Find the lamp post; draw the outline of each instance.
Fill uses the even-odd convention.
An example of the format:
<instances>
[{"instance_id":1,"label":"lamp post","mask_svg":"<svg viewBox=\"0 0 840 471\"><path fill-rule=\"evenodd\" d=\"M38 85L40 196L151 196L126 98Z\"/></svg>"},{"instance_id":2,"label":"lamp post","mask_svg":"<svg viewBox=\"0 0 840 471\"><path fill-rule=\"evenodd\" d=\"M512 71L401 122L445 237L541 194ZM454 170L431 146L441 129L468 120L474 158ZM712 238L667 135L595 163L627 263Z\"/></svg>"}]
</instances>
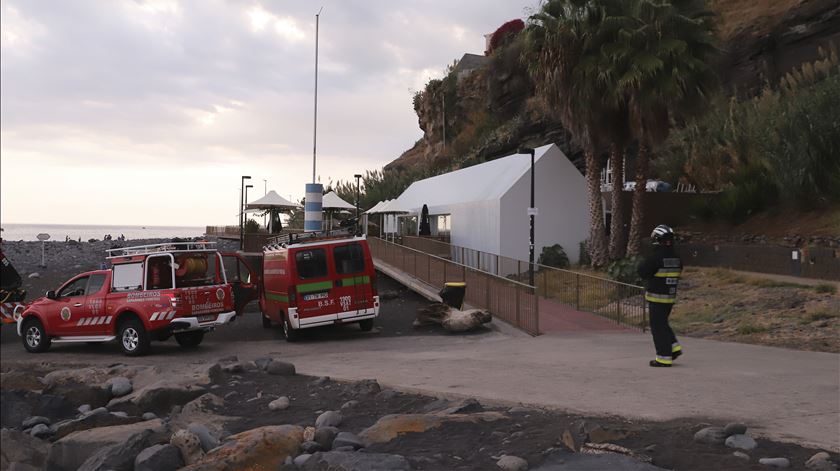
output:
<instances>
[{"instance_id":1,"label":"lamp post","mask_svg":"<svg viewBox=\"0 0 840 471\"><path fill-rule=\"evenodd\" d=\"M239 215L240 243L240 250L244 249L243 248L243 235L244 213L244 205L243 201L244 199L243 192L246 192L245 187L244 180L249 179L250 181L251 177L249 176L241 176L240 199Z\"/></svg>"},{"instance_id":2,"label":"lamp post","mask_svg":"<svg viewBox=\"0 0 840 471\"><path fill-rule=\"evenodd\" d=\"M268 224L267 220L268 212L265 212L264 215L264 225L268 230ZM263 179L264 185L264 196L267 195L267 180L265 179Z\"/></svg>"},{"instance_id":3,"label":"lamp post","mask_svg":"<svg viewBox=\"0 0 840 471\"><path fill-rule=\"evenodd\" d=\"M537 212L535 205L535 179L534 172L535 150L532 148L520 148L517 153L524 154L530 154L531 158L530 179L531 179L530 196L530 205L528 209L528 213L530 217L530 234L529 257L529 285L534 286L534 262L535 240L535 216Z\"/></svg>"},{"instance_id":4,"label":"lamp post","mask_svg":"<svg viewBox=\"0 0 840 471\"><path fill-rule=\"evenodd\" d=\"M355 174L354 177L356 180L357 185L356 192L356 199L355 203L356 209L356 221L357 233L360 226L360 180L362 176L361 174Z\"/></svg>"}]
</instances>

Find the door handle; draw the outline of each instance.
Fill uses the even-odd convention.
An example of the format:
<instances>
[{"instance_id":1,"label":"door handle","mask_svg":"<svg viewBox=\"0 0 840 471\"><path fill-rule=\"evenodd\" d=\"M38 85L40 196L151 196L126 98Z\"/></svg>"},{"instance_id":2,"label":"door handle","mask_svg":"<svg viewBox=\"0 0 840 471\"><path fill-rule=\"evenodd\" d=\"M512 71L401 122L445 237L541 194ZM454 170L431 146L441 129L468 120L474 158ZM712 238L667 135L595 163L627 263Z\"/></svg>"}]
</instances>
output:
<instances>
[{"instance_id":1,"label":"door handle","mask_svg":"<svg viewBox=\"0 0 840 471\"><path fill-rule=\"evenodd\" d=\"M75 302L74 307L80 307L84 304L80 303L76 303Z\"/></svg>"}]
</instances>

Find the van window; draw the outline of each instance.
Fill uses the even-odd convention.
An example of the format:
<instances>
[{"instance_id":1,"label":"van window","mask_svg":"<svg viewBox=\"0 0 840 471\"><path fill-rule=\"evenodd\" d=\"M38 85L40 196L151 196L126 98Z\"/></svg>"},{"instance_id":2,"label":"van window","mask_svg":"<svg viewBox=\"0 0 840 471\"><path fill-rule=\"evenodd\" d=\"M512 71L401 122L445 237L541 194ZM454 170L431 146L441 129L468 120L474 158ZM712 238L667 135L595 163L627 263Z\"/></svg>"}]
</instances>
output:
<instances>
[{"instance_id":1,"label":"van window","mask_svg":"<svg viewBox=\"0 0 840 471\"><path fill-rule=\"evenodd\" d=\"M334 248L334 253L335 269L338 274L353 274L363 272L365 268L364 252L360 244L355 243L348 245L338 246Z\"/></svg>"},{"instance_id":2,"label":"van window","mask_svg":"<svg viewBox=\"0 0 840 471\"><path fill-rule=\"evenodd\" d=\"M143 271L142 263L131 263L129 264L122 264L114 265L113 272L112 286L114 291L130 291L142 289Z\"/></svg>"},{"instance_id":3,"label":"van window","mask_svg":"<svg viewBox=\"0 0 840 471\"><path fill-rule=\"evenodd\" d=\"M147 258L147 266L146 289L150 290L165 289L169 289L173 288L171 261L170 255L158 255L156 256L151 256Z\"/></svg>"},{"instance_id":4,"label":"van window","mask_svg":"<svg viewBox=\"0 0 840 471\"><path fill-rule=\"evenodd\" d=\"M82 277L75 280L60 290L58 294L58 298L69 297L75 297L84 296L86 293L86 288L88 281L88 277Z\"/></svg>"},{"instance_id":5,"label":"van window","mask_svg":"<svg viewBox=\"0 0 840 471\"><path fill-rule=\"evenodd\" d=\"M326 253L323 248L298 251L295 255L297 272L300 279L306 279L323 277L327 276L327 270Z\"/></svg>"},{"instance_id":6,"label":"van window","mask_svg":"<svg viewBox=\"0 0 840 471\"><path fill-rule=\"evenodd\" d=\"M221 283L218 255L212 252L191 254L183 253L178 253L174 254L176 264L175 275L175 282L177 288L190 287L207 286Z\"/></svg>"},{"instance_id":7,"label":"van window","mask_svg":"<svg viewBox=\"0 0 840 471\"><path fill-rule=\"evenodd\" d=\"M87 294L95 294L99 292L104 284L105 279L105 275L101 274L95 274L90 276L87 289Z\"/></svg>"}]
</instances>

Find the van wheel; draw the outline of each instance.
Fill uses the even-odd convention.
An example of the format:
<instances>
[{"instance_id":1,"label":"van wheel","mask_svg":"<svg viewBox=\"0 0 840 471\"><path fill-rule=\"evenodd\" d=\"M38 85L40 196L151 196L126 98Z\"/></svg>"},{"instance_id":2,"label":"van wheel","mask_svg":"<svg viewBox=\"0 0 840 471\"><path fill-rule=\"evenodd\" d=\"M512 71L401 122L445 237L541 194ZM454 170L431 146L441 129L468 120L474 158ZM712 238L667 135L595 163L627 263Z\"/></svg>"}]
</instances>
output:
<instances>
[{"instance_id":1,"label":"van wheel","mask_svg":"<svg viewBox=\"0 0 840 471\"><path fill-rule=\"evenodd\" d=\"M288 342L292 342L296 341L299 337L299 332L292 327L287 317L284 316L283 323L283 333L285 338Z\"/></svg>"},{"instance_id":2,"label":"van wheel","mask_svg":"<svg viewBox=\"0 0 840 471\"><path fill-rule=\"evenodd\" d=\"M204 332L199 330L200 331L194 331L178 333L174 334L176 340L179 345L184 348L194 348L201 344L204 336Z\"/></svg>"},{"instance_id":3,"label":"van wheel","mask_svg":"<svg viewBox=\"0 0 840 471\"><path fill-rule=\"evenodd\" d=\"M119 329L119 342L124 354L128 356L141 356L147 354L150 348L150 340L149 336L140 320L135 318L131 318L121 323Z\"/></svg>"},{"instance_id":4,"label":"van wheel","mask_svg":"<svg viewBox=\"0 0 840 471\"><path fill-rule=\"evenodd\" d=\"M374 323L374 319L367 319L359 321L359 323L360 329L365 332L371 331L373 327Z\"/></svg>"},{"instance_id":5,"label":"van wheel","mask_svg":"<svg viewBox=\"0 0 840 471\"><path fill-rule=\"evenodd\" d=\"M272 328L272 323L270 318L263 314L262 317L262 327L268 329Z\"/></svg>"},{"instance_id":6,"label":"van wheel","mask_svg":"<svg viewBox=\"0 0 840 471\"><path fill-rule=\"evenodd\" d=\"M36 318L32 318L25 320L21 330L23 334L22 338L23 344L26 350L31 353L41 353L47 351L51 344L51 340L47 334L41 322Z\"/></svg>"}]
</instances>

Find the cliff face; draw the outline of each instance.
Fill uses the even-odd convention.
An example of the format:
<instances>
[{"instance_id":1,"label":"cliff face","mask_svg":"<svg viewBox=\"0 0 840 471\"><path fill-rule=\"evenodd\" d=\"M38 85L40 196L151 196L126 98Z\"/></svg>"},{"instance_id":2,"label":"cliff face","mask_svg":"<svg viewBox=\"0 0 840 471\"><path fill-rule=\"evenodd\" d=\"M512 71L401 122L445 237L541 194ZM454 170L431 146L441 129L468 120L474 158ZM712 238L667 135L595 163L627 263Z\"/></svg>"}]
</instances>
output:
<instances>
[{"instance_id":1,"label":"cliff face","mask_svg":"<svg viewBox=\"0 0 840 471\"><path fill-rule=\"evenodd\" d=\"M423 169L441 172L471 165L515 152L519 146L533 147L556 142L582 170L582 156L563 128L533 97L533 87L525 67L520 61L521 50L518 42L513 42L483 59L467 54L444 80L430 82L428 87L415 97L415 110L424 136L411 148L385 167L386 172L408 172ZM745 95L754 94L767 84L776 84L782 76L794 68L818 58L818 49L832 42L840 47L840 3L836 0L709 0L709 5L718 15L723 53L718 67L724 92Z\"/></svg>"}]
</instances>

